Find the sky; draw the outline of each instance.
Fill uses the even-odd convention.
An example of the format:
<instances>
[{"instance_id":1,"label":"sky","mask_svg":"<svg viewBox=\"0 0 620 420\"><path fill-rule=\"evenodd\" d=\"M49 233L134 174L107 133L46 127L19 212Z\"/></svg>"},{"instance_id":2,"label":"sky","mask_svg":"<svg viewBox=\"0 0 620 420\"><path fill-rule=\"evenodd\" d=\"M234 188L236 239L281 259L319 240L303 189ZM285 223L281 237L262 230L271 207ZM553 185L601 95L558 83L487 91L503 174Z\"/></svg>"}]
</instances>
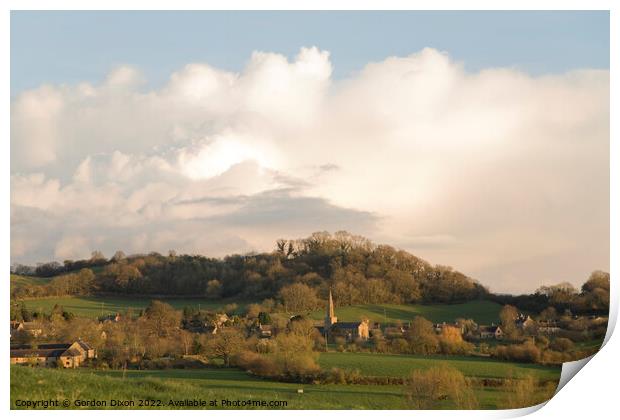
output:
<instances>
[{"instance_id":1,"label":"sky","mask_svg":"<svg viewBox=\"0 0 620 420\"><path fill-rule=\"evenodd\" d=\"M541 285L568 281L579 286L594 269L609 270L609 14L603 12L11 12L11 262L22 263L83 258L96 248L109 255L120 248L127 253L170 250L219 256L237 252L271 251L277 238L302 238L316 231L346 230L408 251L437 264L450 265L499 292L530 292Z\"/></svg>"}]
</instances>

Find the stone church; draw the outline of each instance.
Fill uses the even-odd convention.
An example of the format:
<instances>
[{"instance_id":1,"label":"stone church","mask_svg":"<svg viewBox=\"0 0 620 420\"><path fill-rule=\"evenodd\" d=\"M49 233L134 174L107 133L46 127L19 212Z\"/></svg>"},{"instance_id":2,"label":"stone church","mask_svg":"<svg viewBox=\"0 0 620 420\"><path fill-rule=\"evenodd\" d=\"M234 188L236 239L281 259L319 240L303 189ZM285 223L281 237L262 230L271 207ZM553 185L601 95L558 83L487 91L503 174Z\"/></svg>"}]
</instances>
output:
<instances>
[{"instance_id":1,"label":"stone church","mask_svg":"<svg viewBox=\"0 0 620 420\"><path fill-rule=\"evenodd\" d=\"M369 339L369 323L367 319L359 322L339 322L335 315L334 306L331 289L329 293L329 298L323 330L330 338L338 337L342 337L349 341L353 341L359 338L365 340Z\"/></svg>"}]
</instances>

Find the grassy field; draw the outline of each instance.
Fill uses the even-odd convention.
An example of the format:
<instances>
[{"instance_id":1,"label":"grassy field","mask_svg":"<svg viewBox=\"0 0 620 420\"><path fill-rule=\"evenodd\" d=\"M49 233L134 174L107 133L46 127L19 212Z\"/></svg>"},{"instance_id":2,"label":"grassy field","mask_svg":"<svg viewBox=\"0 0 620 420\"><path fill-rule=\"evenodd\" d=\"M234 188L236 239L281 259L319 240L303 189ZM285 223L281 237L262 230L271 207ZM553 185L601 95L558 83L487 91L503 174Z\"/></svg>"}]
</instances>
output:
<instances>
[{"instance_id":1,"label":"grassy field","mask_svg":"<svg viewBox=\"0 0 620 420\"><path fill-rule=\"evenodd\" d=\"M532 364L507 362L474 357L444 356L392 355L369 353L344 353L330 352L320 354L319 362L322 368L329 369L336 367L352 370L358 368L363 375L374 376L407 377L414 369L427 369L438 364L438 362L443 362L461 371L465 376L481 378L519 378L531 374L541 380L559 380L562 367L536 365Z\"/></svg>"},{"instance_id":2,"label":"grassy field","mask_svg":"<svg viewBox=\"0 0 620 420\"><path fill-rule=\"evenodd\" d=\"M501 306L493 302L482 300L456 304L433 304L429 305L409 304L376 304L356 305L336 308L336 315L340 321L357 321L364 317L376 322L406 322L411 320L416 316L422 316L434 322L452 322L458 318L470 318L481 324L488 324L498 321ZM56 303L63 306L65 310L72 312L79 316L94 317L115 312L123 312L130 308L136 311L146 307L152 299L133 297L70 297L60 298L53 297L24 300L28 309L49 312ZM169 303L177 309L181 309L187 306L197 308L216 310L231 302L218 302L205 299L193 298L189 299L177 298L159 299ZM21 285L41 285L47 283L53 279L30 276L22 276L11 274L10 279L11 289ZM308 315L318 321L324 318L324 310L317 310ZM248 302L237 303L239 307L237 313L242 312Z\"/></svg>"},{"instance_id":3,"label":"grassy field","mask_svg":"<svg viewBox=\"0 0 620 420\"><path fill-rule=\"evenodd\" d=\"M416 316L422 316L434 322L452 322L458 318L471 318L482 324L489 324L498 320L498 316L501 305L488 301L475 301L460 304L406 305L387 304L381 305L358 305L336 308L336 314L340 321L355 321L365 317L378 322L408 322ZM78 316L93 317L116 312L123 312L129 309L137 311L146 307L152 299L136 297L98 297L54 297L24 300L26 307L32 310L48 312L57 304ZM178 309L189 307L214 310L220 309L225 305L234 302L228 301L216 301L198 298L161 298L166 302ZM12 274L11 281L12 287L19 282L43 282L48 279L18 276L14 280ZM315 311L308 316L318 321L323 319L324 315L323 311ZM242 313L249 302L235 302L238 306L236 313Z\"/></svg>"},{"instance_id":4,"label":"grassy field","mask_svg":"<svg viewBox=\"0 0 620 420\"><path fill-rule=\"evenodd\" d=\"M120 297L65 297L61 298L53 297L48 298L32 299L24 300L26 307L31 310L50 312L55 304L61 305L65 310L73 313L78 316L95 318L103 314L107 314L119 312L123 314L127 309L131 309L135 312L147 307L152 299L148 298ZM178 310L188 307L216 310L231 302L215 301L197 298L163 298L159 300L169 303ZM242 312L247 304L239 303L236 312Z\"/></svg>"},{"instance_id":5,"label":"grassy field","mask_svg":"<svg viewBox=\"0 0 620 420\"><path fill-rule=\"evenodd\" d=\"M456 304L447 304L417 305L409 304L404 305L390 304L373 305L369 304L336 308L336 315L339 321L354 322L366 317L375 322L395 322L399 321L406 322L411 320L416 316L422 316L436 323L451 322L458 318L470 318L480 324L489 324L493 322L498 322L501 305L485 300ZM316 320L322 320L325 315L324 310L312 312L309 316Z\"/></svg>"},{"instance_id":6,"label":"grassy field","mask_svg":"<svg viewBox=\"0 0 620 420\"><path fill-rule=\"evenodd\" d=\"M136 406L140 400L162 400L163 406L154 408L175 408L168 406L169 401L189 399L217 400L221 409L221 400L242 400L287 401L286 409L408 409L405 395L406 387L397 385L316 385L284 383L258 379L236 369L217 369L138 371L127 371L124 378L121 371L65 370L11 366L10 403L12 409L21 408L16 405L16 400L46 400L52 398L71 401L68 408L75 409L75 399L108 401L107 408L111 408L109 401L115 399L135 401ZM478 388L474 391L482 409L494 409L507 398L507 393L500 388ZM297 389L303 389L303 394L298 394ZM447 402L443 408L452 408Z\"/></svg>"},{"instance_id":7,"label":"grassy field","mask_svg":"<svg viewBox=\"0 0 620 420\"><path fill-rule=\"evenodd\" d=\"M13 274L10 274L10 284L11 290L19 286L40 285L48 284L51 280L51 278L47 278L30 276L25 276Z\"/></svg>"}]
</instances>

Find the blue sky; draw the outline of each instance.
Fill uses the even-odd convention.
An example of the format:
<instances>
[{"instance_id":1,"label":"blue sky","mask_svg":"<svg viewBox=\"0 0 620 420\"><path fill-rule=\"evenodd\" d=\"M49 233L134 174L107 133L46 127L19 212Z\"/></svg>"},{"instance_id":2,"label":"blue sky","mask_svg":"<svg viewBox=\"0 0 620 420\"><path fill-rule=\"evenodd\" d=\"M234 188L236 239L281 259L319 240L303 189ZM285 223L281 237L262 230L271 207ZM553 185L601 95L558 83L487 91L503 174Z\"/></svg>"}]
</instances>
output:
<instances>
[{"instance_id":1,"label":"blue sky","mask_svg":"<svg viewBox=\"0 0 620 420\"><path fill-rule=\"evenodd\" d=\"M277 52L292 57L304 46L314 46L330 51L336 79L352 75L370 61L379 61L390 55L404 56L430 46L448 52L454 60L463 61L467 70L473 71L490 67L514 67L534 75L563 72L576 68L609 68L609 12L475 12L358 12L354 11L336 12L179 12L91 12L18 12L11 15L11 86L12 94L47 83L73 83L86 80L93 82L101 80L116 65L127 64L140 68L153 88L162 85L172 72L191 62L205 62L225 70L240 71L254 50Z\"/></svg>"}]
</instances>

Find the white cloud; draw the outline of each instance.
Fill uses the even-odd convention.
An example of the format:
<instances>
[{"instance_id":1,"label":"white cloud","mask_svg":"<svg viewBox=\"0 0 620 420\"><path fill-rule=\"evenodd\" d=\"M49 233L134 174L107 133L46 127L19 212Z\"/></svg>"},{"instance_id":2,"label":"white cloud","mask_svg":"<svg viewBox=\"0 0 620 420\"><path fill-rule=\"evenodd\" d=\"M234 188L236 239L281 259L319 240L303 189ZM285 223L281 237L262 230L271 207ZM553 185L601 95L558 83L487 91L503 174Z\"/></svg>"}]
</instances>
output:
<instances>
[{"instance_id":1,"label":"white cloud","mask_svg":"<svg viewBox=\"0 0 620 420\"><path fill-rule=\"evenodd\" d=\"M479 278L496 290L530 290L544 277L581 282L591 269L608 269L609 232L609 72L601 70L580 70L564 74L535 77L510 69L491 69L469 74L446 54L429 48L406 57L392 57L370 64L348 80L332 81L329 52L304 47L292 62L277 53L255 52L242 73L227 72L205 64L189 64L172 75L168 84L157 90L145 91L140 73L129 67L119 67L100 85L46 86L19 94L12 103L11 128L13 253L22 261L63 255L88 256L91 246L140 251L176 249L215 254L268 248L277 237L304 235L326 227L337 230L339 226L402 247L436 263L449 264ZM43 227L20 216L31 208L51 217L43 242L33 240ZM313 212L298 212L300 205ZM512 267L505 274L498 267Z\"/></svg>"},{"instance_id":2,"label":"white cloud","mask_svg":"<svg viewBox=\"0 0 620 420\"><path fill-rule=\"evenodd\" d=\"M91 249L93 244L85 237L78 235L69 235L61 238L56 245L54 251L54 258L61 260L69 259L73 258L77 255L84 255L85 250Z\"/></svg>"}]
</instances>

